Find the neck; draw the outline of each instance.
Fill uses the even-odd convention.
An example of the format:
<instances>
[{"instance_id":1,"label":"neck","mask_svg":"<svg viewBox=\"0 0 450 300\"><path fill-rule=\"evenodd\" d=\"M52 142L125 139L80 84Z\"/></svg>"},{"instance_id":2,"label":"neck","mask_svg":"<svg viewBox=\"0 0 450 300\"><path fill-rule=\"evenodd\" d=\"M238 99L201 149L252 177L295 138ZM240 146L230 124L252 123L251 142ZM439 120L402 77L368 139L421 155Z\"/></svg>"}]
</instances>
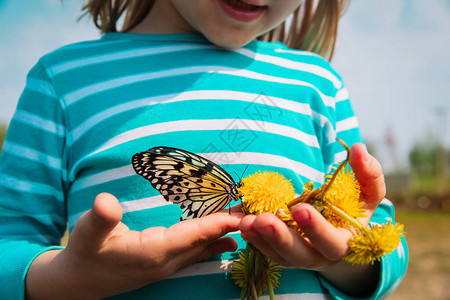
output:
<instances>
[{"instance_id":1,"label":"neck","mask_svg":"<svg viewBox=\"0 0 450 300\"><path fill-rule=\"evenodd\" d=\"M167 0L162 0L160 1L156 0L151 10L147 15L142 22L127 32L133 33L148 34L159 34L182 33L193 33L198 32L188 24L175 8L171 2Z\"/></svg>"}]
</instances>

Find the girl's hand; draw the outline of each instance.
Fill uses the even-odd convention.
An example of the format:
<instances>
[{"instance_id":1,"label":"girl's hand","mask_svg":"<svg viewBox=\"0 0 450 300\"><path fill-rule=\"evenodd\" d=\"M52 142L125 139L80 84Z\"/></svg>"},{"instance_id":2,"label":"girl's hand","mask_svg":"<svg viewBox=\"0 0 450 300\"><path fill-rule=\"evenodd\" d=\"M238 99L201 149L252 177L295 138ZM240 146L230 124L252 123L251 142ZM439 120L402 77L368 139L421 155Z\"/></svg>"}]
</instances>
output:
<instances>
[{"instance_id":1,"label":"girl's hand","mask_svg":"<svg viewBox=\"0 0 450 300\"><path fill-rule=\"evenodd\" d=\"M260 250L264 254L285 267L293 267L318 271L338 288L351 294L370 293L377 284L378 274L378 265L352 266L340 261L347 252L348 248L347 242L352 235L347 229L336 228L326 221L320 213L309 204L299 204L292 211L292 215L305 234L306 238L301 237L275 216L268 213L257 216L248 215L243 218L239 226L243 237ZM385 185L381 167L377 160L368 153L363 144L356 144L351 148L350 164L361 186L361 200L365 202L368 217L361 222L366 226L375 210L385 196Z\"/></svg>"},{"instance_id":2,"label":"girl's hand","mask_svg":"<svg viewBox=\"0 0 450 300\"><path fill-rule=\"evenodd\" d=\"M230 215L228 211L178 223L168 228L158 227L149 228L141 232L132 231L120 221L122 217L122 211L118 200L110 194L99 194L96 199L92 209L81 217L70 235L66 249L45 252L34 260L27 275L26 284L27 296L32 299L63 299L67 298L96 299L126 292L168 277L176 271L193 263L227 251L235 251L237 247L236 241L229 237L222 237L228 233L237 230L242 214L235 212Z\"/></svg>"}]
</instances>

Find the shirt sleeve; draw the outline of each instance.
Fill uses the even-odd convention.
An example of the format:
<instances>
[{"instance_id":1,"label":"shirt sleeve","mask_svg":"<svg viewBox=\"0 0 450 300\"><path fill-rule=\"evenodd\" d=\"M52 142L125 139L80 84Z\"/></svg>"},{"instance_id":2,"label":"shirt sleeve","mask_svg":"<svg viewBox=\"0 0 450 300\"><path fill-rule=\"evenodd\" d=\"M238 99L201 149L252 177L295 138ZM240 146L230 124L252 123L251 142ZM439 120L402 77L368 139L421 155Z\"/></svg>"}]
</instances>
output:
<instances>
[{"instance_id":1,"label":"shirt sleeve","mask_svg":"<svg viewBox=\"0 0 450 300\"><path fill-rule=\"evenodd\" d=\"M21 96L15 113L9 127L3 147L0 159L0 275L0 299L24 299L25 279L28 268L34 258L43 252L52 249L59 248L60 239L66 228L65 191L65 168L64 164L65 146L64 113L50 79L48 77L42 64L38 63L28 74L26 86Z\"/></svg>"},{"instance_id":2,"label":"shirt sleeve","mask_svg":"<svg viewBox=\"0 0 450 300\"><path fill-rule=\"evenodd\" d=\"M318 276L321 283L334 299L376 299L385 298L393 292L400 283L406 272L408 261L408 250L406 240L402 238L398 248L389 254L381 258L380 264L381 270L376 291L370 296L366 298L353 298L343 293L336 288L325 279L319 275ZM350 148L354 143L363 142L359 129L358 121L354 114L349 98L349 95L344 85L335 94L335 113L334 117L335 125L335 137L342 139ZM379 205L371 219L370 223L382 224L391 221L395 225L394 216L394 205L387 198ZM346 150L336 141L327 145L330 155L324 156L327 160L325 165L329 165L342 161L346 158L347 154Z\"/></svg>"}]
</instances>

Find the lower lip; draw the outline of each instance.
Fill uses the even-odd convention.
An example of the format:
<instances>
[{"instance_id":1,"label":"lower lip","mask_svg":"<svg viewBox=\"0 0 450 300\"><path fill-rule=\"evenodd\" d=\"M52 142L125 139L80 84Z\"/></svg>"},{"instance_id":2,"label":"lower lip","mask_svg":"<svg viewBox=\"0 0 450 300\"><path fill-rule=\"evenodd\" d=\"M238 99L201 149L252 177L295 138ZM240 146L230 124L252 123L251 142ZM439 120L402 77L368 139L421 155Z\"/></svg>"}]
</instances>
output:
<instances>
[{"instance_id":1,"label":"lower lip","mask_svg":"<svg viewBox=\"0 0 450 300\"><path fill-rule=\"evenodd\" d=\"M227 15L233 19L240 22L251 22L259 18L263 12L265 8L265 7L261 6L254 10L247 10L241 9L234 7L229 4L224 0L219 0L220 5Z\"/></svg>"}]
</instances>

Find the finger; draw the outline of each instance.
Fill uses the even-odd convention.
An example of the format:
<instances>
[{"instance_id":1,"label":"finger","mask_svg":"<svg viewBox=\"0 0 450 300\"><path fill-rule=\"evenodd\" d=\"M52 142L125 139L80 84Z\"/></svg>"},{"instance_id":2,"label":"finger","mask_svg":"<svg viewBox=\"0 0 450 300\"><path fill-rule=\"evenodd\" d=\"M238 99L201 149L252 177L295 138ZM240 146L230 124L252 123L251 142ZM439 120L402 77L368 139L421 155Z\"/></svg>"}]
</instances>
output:
<instances>
[{"instance_id":1,"label":"finger","mask_svg":"<svg viewBox=\"0 0 450 300\"><path fill-rule=\"evenodd\" d=\"M382 169L380 163L372 156L368 153L364 145L360 143L356 143L351 149L349 162L355 174L356 179L359 181L361 188L361 197L366 203L366 208L373 211L383 199L386 193L386 189Z\"/></svg>"},{"instance_id":2,"label":"finger","mask_svg":"<svg viewBox=\"0 0 450 300\"><path fill-rule=\"evenodd\" d=\"M84 214L77 223L71 235L75 237L82 235L83 246L93 249L98 248L120 221L122 217L122 211L117 198L110 194L102 193L97 196L93 204L93 208Z\"/></svg>"},{"instance_id":3,"label":"finger","mask_svg":"<svg viewBox=\"0 0 450 300\"><path fill-rule=\"evenodd\" d=\"M200 218L187 220L176 224L168 228L165 232L164 238L171 245L174 252L181 252L194 247L202 247L230 232L238 230L238 226L241 218L240 214L216 213L211 215Z\"/></svg>"},{"instance_id":4,"label":"finger","mask_svg":"<svg viewBox=\"0 0 450 300\"><path fill-rule=\"evenodd\" d=\"M292 216L302 230L317 250L326 258L331 261L335 261L339 260L347 253L348 249L347 241L351 237L351 233L348 230L336 228L330 223L312 206L308 204L301 204L294 207L291 212Z\"/></svg>"},{"instance_id":5,"label":"finger","mask_svg":"<svg viewBox=\"0 0 450 300\"><path fill-rule=\"evenodd\" d=\"M242 214L243 217L242 209L242 204L237 204L232 206L231 207L231 213L233 213ZM223 211L228 211L228 209L227 209Z\"/></svg>"},{"instance_id":6,"label":"finger","mask_svg":"<svg viewBox=\"0 0 450 300\"><path fill-rule=\"evenodd\" d=\"M230 237L224 237L214 241L208 244L203 247L197 247L189 249L176 255L172 255L170 259L167 263L164 268L168 276L176 271L189 266L193 264L207 259L214 256L225 252L229 252L236 251L238 245L236 241Z\"/></svg>"},{"instance_id":7,"label":"finger","mask_svg":"<svg viewBox=\"0 0 450 300\"><path fill-rule=\"evenodd\" d=\"M266 255L283 265L289 267L293 266L301 268L315 269L319 269L323 267L325 261L318 251L307 241L301 237L295 232L289 228L280 220L272 214L266 213L256 217L252 225L255 231L259 234L259 238L251 239L252 243ZM276 257L280 257L282 261L281 261ZM267 247L263 245L268 245Z\"/></svg>"},{"instance_id":8,"label":"finger","mask_svg":"<svg viewBox=\"0 0 450 300\"><path fill-rule=\"evenodd\" d=\"M271 244L266 242L265 240L253 226L255 221L257 217L254 215L249 215L242 219L240 224L241 236L252 245L261 251L262 253L276 262L286 267L292 266L289 262L288 262L273 248Z\"/></svg>"}]
</instances>

